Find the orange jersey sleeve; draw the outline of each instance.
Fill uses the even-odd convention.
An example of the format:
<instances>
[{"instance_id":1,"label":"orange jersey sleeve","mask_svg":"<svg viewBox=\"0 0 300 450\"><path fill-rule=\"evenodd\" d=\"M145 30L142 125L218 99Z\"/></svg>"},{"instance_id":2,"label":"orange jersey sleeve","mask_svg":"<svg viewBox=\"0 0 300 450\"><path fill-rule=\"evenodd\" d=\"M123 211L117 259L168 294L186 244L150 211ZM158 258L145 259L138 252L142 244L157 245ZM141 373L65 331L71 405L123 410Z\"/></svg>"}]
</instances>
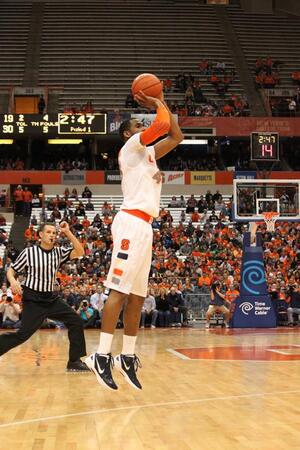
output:
<instances>
[{"instance_id":1,"label":"orange jersey sleeve","mask_svg":"<svg viewBox=\"0 0 300 450\"><path fill-rule=\"evenodd\" d=\"M169 131L170 125L170 119L168 110L165 107L161 106L157 108L157 114L155 119L151 126L141 133L140 141L144 145L148 145L153 142L160 137L164 135Z\"/></svg>"}]
</instances>

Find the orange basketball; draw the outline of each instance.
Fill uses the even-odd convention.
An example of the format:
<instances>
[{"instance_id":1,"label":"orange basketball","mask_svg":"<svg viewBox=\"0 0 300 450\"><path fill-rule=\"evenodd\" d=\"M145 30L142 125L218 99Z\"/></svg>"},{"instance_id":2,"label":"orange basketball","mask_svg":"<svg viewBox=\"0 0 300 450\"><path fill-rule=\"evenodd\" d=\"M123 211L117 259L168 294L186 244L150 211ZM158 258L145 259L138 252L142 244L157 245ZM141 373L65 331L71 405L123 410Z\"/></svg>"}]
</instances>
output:
<instances>
[{"instance_id":1,"label":"orange basketball","mask_svg":"<svg viewBox=\"0 0 300 450\"><path fill-rule=\"evenodd\" d=\"M143 73L135 78L132 84L131 88L133 96L139 92L139 91L143 91L146 95L153 97L159 97L163 89L162 83L155 75L148 73Z\"/></svg>"}]
</instances>

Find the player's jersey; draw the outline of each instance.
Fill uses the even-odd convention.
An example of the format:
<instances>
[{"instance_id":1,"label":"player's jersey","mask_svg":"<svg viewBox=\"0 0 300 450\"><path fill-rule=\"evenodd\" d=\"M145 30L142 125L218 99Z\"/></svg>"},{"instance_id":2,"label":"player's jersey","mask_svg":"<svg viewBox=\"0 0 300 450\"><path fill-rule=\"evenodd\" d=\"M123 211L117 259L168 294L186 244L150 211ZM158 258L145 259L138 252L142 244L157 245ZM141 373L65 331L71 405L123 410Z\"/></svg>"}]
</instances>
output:
<instances>
[{"instance_id":1,"label":"player's jersey","mask_svg":"<svg viewBox=\"0 0 300 450\"><path fill-rule=\"evenodd\" d=\"M154 217L158 217L159 213L160 199L162 184L162 177L155 160L155 151L153 146L146 147L141 144L140 139L140 133L137 133L128 140L122 148L119 154L119 164L122 177L122 190L124 199L120 209L138 209Z\"/></svg>"}]
</instances>

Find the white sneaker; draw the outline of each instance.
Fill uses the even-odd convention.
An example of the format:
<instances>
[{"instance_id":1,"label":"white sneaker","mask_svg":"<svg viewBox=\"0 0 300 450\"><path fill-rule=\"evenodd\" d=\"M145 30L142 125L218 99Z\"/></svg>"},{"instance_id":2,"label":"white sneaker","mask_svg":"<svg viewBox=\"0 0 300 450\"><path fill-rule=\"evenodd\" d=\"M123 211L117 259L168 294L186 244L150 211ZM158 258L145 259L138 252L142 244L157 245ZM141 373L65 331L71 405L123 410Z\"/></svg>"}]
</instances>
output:
<instances>
[{"instance_id":1,"label":"white sneaker","mask_svg":"<svg viewBox=\"0 0 300 450\"><path fill-rule=\"evenodd\" d=\"M151 328L154 329L157 327L155 325L151 325Z\"/></svg>"},{"instance_id":2,"label":"white sneaker","mask_svg":"<svg viewBox=\"0 0 300 450\"><path fill-rule=\"evenodd\" d=\"M143 389L136 375L138 369L141 365L139 358L135 355L126 355L120 354L116 356L115 355L114 360L115 366L120 372L124 377L128 384L129 384L134 388L139 390Z\"/></svg>"},{"instance_id":3,"label":"white sneaker","mask_svg":"<svg viewBox=\"0 0 300 450\"><path fill-rule=\"evenodd\" d=\"M225 323L225 328L228 328L226 329L230 328L229 324L227 323Z\"/></svg>"},{"instance_id":4,"label":"white sneaker","mask_svg":"<svg viewBox=\"0 0 300 450\"><path fill-rule=\"evenodd\" d=\"M118 388L116 384L113 379L111 371L114 366L114 360L111 354L103 355L96 353L94 353L89 356L85 358L85 363L88 367L96 376L97 380L99 384L109 389L113 390L117 390Z\"/></svg>"},{"instance_id":5,"label":"white sneaker","mask_svg":"<svg viewBox=\"0 0 300 450\"><path fill-rule=\"evenodd\" d=\"M205 329L209 329L210 328L210 324L208 323L205 324Z\"/></svg>"},{"instance_id":6,"label":"white sneaker","mask_svg":"<svg viewBox=\"0 0 300 450\"><path fill-rule=\"evenodd\" d=\"M146 327L142 326L141 325L140 329L144 329Z\"/></svg>"}]
</instances>

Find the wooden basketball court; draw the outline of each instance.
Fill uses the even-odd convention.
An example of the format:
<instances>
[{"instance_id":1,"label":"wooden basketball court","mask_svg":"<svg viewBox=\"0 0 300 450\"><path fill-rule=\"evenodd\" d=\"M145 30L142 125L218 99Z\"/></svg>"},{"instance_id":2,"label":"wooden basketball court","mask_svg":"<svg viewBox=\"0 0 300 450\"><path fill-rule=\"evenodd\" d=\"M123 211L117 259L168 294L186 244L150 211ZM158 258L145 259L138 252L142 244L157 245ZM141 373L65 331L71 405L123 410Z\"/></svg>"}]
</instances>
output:
<instances>
[{"instance_id":1,"label":"wooden basketball court","mask_svg":"<svg viewBox=\"0 0 300 450\"><path fill-rule=\"evenodd\" d=\"M68 342L65 330L51 331L39 331L30 341L0 358L0 450L39 450L71 450L158 449L245 450L252 449L267 450L300 449L300 377L300 329L276 329L237 330L169 329L144 330L139 333L138 350L143 366L139 373L143 388L143 392L138 392L125 383L121 375L115 373L115 379L120 389L116 392L108 391L98 385L93 374L74 374L65 372ZM99 330L86 331L88 352L96 351L99 339ZM114 345L114 354L121 348L122 332L118 329Z\"/></svg>"}]
</instances>

